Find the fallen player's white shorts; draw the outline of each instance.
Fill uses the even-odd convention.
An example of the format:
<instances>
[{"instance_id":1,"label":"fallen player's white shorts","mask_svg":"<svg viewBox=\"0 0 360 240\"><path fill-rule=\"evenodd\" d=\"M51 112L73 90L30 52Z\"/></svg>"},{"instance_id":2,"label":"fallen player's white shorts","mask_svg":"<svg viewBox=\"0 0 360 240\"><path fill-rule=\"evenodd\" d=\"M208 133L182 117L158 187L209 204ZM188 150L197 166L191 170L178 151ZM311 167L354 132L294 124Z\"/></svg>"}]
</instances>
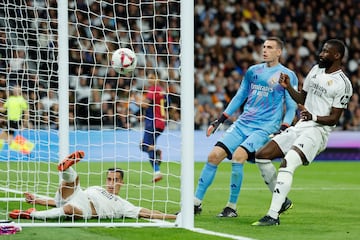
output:
<instances>
[{"instance_id":1,"label":"fallen player's white shorts","mask_svg":"<svg viewBox=\"0 0 360 240\"><path fill-rule=\"evenodd\" d=\"M87 194L81 189L80 185L77 185L74 190L74 193L66 199L63 199L59 191L56 192L55 199L56 207L62 207L65 205L69 204L81 210L83 214L83 218L86 219L90 219L92 216L92 212L91 208L90 201Z\"/></svg>"},{"instance_id":2,"label":"fallen player's white shorts","mask_svg":"<svg viewBox=\"0 0 360 240\"><path fill-rule=\"evenodd\" d=\"M301 150L305 155L308 162L311 163L317 155L321 152L325 150L327 143L328 139L328 135L321 127L311 126L301 127L303 126L294 126L290 127L280 134L275 136L272 140L276 142L284 154L285 155L290 150L292 146L295 146Z\"/></svg>"}]
</instances>

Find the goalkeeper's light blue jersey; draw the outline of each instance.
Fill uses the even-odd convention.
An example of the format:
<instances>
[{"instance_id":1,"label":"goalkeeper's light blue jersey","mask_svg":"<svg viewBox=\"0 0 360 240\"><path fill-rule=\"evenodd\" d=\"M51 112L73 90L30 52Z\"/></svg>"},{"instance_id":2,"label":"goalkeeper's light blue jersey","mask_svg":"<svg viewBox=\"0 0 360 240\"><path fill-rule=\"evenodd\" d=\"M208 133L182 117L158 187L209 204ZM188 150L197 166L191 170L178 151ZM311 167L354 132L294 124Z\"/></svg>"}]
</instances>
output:
<instances>
[{"instance_id":1,"label":"goalkeeper's light blue jersey","mask_svg":"<svg viewBox=\"0 0 360 240\"><path fill-rule=\"evenodd\" d=\"M282 122L292 125L291 124L294 118L297 105L286 90L278 83L281 72L289 75L291 84L296 90L298 85L298 80L294 72L280 64L273 67L268 67L265 62L250 67L247 71L242 81L241 85L236 94L227 107L224 112L230 116L240 108L245 103L243 111L240 115L235 123L236 125L240 126L244 134L249 134L255 130L263 130L270 134L278 130Z\"/></svg>"}]
</instances>

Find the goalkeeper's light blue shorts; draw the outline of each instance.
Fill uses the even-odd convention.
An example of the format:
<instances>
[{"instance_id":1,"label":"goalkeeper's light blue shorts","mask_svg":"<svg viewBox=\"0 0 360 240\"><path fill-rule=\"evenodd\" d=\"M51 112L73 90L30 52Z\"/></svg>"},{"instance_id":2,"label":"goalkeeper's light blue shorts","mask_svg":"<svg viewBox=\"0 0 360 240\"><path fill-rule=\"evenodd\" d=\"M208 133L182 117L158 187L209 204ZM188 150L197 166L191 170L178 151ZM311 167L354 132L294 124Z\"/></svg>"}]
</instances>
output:
<instances>
[{"instance_id":1,"label":"goalkeeper's light blue shorts","mask_svg":"<svg viewBox=\"0 0 360 240\"><path fill-rule=\"evenodd\" d=\"M218 142L223 143L219 145L223 145L228 149L225 149L228 154L227 158L231 160L232 159L232 155L238 147L242 146L249 154L249 158L248 161L254 161L254 153L266 143L269 141L269 133L263 130L257 129L250 129L246 128L246 132L250 134L245 134L241 125L234 123L227 130L224 134L219 140Z\"/></svg>"}]
</instances>

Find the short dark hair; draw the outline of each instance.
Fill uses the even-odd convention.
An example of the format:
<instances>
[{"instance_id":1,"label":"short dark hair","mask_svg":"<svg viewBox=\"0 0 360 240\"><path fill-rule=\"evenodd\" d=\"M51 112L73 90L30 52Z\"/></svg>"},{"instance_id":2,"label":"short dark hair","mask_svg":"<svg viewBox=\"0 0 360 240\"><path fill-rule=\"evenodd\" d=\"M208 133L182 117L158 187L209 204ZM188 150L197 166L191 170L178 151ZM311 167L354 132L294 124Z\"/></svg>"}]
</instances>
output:
<instances>
[{"instance_id":1,"label":"short dark hair","mask_svg":"<svg viewBox=\"0 0 360 240\"><path fill-rule=\"evenodd\" d=\"M331 39L325 42L328 43L326 44L332 45L341 56L341 58L343 58L345 54L345 47L346 49L344 42L338 39Z\"/></svg>"},{"instance_id":2,"label":"short dark hair","mask_svg":"<svg viewBox=\"0 0 360 240\"><path fill-rule=\"evenodd\" d=\"M109 168L107 172L109 173L110 172L115 172L120 173L121 179L124 179L124 171L120 168Z\"/></svg>"},{"instance_id":3,"label":"short dark hair","mask_svg":"<svg viewBox=\"0 0 360 240\"><path fill-rule=\"evenodd\" d=\"M278 37L270 37L266 39L268 40L275 41L280 49L282 50L284 47L284 42Z\"/></svg>"}]
</instances>

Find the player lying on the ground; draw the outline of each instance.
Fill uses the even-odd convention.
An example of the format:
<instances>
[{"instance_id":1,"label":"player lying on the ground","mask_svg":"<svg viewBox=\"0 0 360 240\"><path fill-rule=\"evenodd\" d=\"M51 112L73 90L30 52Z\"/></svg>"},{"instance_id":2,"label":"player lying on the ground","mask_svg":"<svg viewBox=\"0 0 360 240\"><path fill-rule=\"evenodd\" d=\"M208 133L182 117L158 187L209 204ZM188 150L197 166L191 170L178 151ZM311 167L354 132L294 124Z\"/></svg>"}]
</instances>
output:
<instances>
[{"instance_id":1,"label":"player lying on the ground","mask_svg":"<svg viewBox=\"0 0 360 240\"><path fill-rule=\"evenodd\" d=\"M80 188L79 178L76 172L71 166L79 161L85 156L83 151L76 151L63 160L58 166L62 178L62 182L56 194L54 199L41 199L30 193L24 193L27 203L36 204L55 207L48 210L38 211L33 207L24 211L18 210L14 210L8 215L15 219L19 218L32 219L52 219L64 216L69 217L89 219L94 217L101 218L120 218L124 217L133 218L168 219L176 219L176 215L163 213L159 211L136 206L118 196L120 188L123 183L124 171L118 168L112 168L108 169L106 181L106 189L99 186L92 186L84 190Z\"/></svg>"}]
</instances>

